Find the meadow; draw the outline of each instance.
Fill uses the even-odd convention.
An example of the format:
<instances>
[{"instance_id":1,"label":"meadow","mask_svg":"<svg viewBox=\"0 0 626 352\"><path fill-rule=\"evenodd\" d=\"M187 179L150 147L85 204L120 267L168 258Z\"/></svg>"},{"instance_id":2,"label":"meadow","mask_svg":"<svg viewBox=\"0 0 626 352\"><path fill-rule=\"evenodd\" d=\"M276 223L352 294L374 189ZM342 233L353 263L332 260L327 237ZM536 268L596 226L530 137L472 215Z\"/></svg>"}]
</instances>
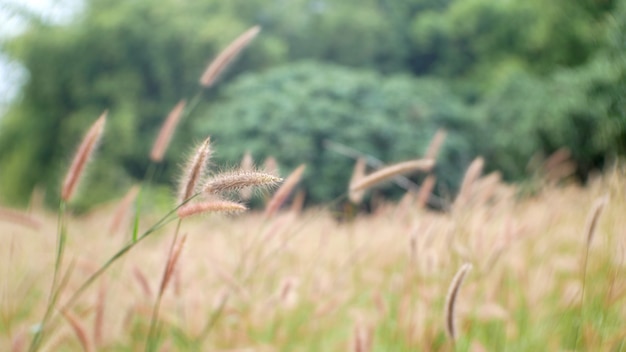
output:
<instances>
[{"instance_id":1,"label":"meadow","mask_svg":"<svg viewBox=\"0 0 626 352\"><path fill-rule=\"evenodd\" d=\"M28 210L0 209L0 351L353 351L524 351L625 350L626 335L624 296L626 170L618 163L580 184L572 175L575 167L564 148L542 162L536 177L519 186L503 183L499 172L483 175L484 158L475 158L466 171L456 196L442 199L434 195L434 169L446 132L437 132L423 157L368 171L363 159L358 159L346 190L334 203L303 208L304 194L296 190L304 172L314 175L319 171L305 165L280 172L270 163L256 169L248 155L237 169L224 169L209 162L215 148L209 136L197 146L182 171L176 198L166 210L154 205L151 185L179 121L194 110L204 90L212 86L226 67L260 31L254 26L229 45L207 68L200 79L200 90L187 106L182 99L166 119L153 146L146 175L123 198L81 213L73 210L76 192L90 193L89 187L77 188L104 131L108 112L104 112L86 133L59 187L60 195L58 211L45 206L39 191L33 192ZM363 197L400 176L419 173L428 175L398 202L379 196ZM254 194L259 207L249 209L244 201ZM427 206L436 197L438 206ZM320 177L315 182L331 182Z\"/></svg>"},{"instance_id":2,"label":"meadow","mask_svg":"<svg viewBox=\"0 0 626 352\"><path fill-rule=\"evenodd\" d=\"M65 309L50 320L40 347L41 351L132 351L146 348L147 341L155 341L151 348L161 351L192 350L215 351L438 351L623 350L626 337L624 302L626 287L624 276L625 174L619 167L593 179L584 188L575 182L543 183L535 195L519 197L516 189L489 175L470 179L450 211L429 211L413 193L398 202L378 201L373 212L340 221L327 207L302 210L298 202L271 214L257 210L234 215L214 214L185 218L179 229L171 222L137 245L99 277L68 307L63 305L102 264L127 242L132 232L132 199L101 207L83 216L67 215L66 272L56 309ZM4 245L0 246L1 297L0 344L3 350L26 351L46 308L53 274L59 220L55 214L38 205L35 199L28 213L1 212L0 233ZM179 232L186 238L169 284L162 287L162 271L171 258L172 235ZM154 304L162 289L162 298L157 333L150 335ZM449 300L455 274L468 262L465 279ZM142 214L139 233L158 221L160 214Z\"/></svg>"}]
</instances>

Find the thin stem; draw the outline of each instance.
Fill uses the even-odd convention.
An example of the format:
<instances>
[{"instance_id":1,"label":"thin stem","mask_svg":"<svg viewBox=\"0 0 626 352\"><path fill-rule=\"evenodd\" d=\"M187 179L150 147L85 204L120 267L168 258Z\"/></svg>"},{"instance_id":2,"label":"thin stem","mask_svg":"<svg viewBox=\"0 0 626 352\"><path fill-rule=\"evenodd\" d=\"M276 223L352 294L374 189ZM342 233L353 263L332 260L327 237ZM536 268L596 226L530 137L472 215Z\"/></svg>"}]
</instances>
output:
<instances>
[{"instance_id":1,"label":"thin stem","mask_svg":"<svg viewBox=\"0 0 626 352\"><path fill-rule=\"evenodd\" d=\"M166 265L164 269L159 291L158 292L155 304L153 308L149 332L147 337L146 346L146 351L153 351L156 346L156 339L154 335L156 334L156 327L161 303L164 292L166 288L165 285L165 280L167 279L169 267L170 267L174 248L177 242L182 221L183 220L179 219L176 228L172 242L167 256Z\"/></svg>"},{"instance_id":2,"label":"thin stem","mask_svg":"<svg viewBox=\"0 0 626 352\"><path fill-rule=\"evenodd\" d=\"M57 252L55 260L55 267L47 305L40 327L34 335L29 348L29 351L36 351L39 347L43 336L44 326L46 325L52 314L53 309L56 303L61 286L57 287L57 283L60 269L62 265L65 244L66 242L66 232L65 223L66 203L62 199L59 204L59 211L57 223Z\"/></svg>"}]
</instances>

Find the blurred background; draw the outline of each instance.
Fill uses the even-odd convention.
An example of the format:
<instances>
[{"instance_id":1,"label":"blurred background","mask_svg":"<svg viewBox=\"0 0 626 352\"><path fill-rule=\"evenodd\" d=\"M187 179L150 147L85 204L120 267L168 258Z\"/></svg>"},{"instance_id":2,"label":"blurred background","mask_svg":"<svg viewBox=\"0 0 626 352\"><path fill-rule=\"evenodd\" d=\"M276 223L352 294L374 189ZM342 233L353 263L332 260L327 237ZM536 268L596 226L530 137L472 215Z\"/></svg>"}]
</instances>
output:
<instances>
[{"instance_id":1,"label":"blurred background","mask_svg":"<svg viewBox=\"0 0 626 352\"><path fill-rule=\"evenodd\" d=\"M487 171L499 170L506 181L527 182L537 176L537 164L561 148L567 148L576 167L574 177L580 181L610 165L626 153L626 0L201 0L0 0L0 202L13 205L26 204L35 188L45 192L47 203L56 204L63 174L82 135L104 109L110 111L105 135L78 204L84 208L121 196L133 184L141 181L149 164L149 151L165 117L179 100L201 96L199 106L180 123L153 186L168 194L193 143L211 135L215 144L215 164L237 165L248 150L259 165L271 155L278 161L283 175L302 163L309 165L303 182L309 204L328 202L346 191L354 163L342 146L389 163L422 156L437 129L444 128L448 135L437 164L437 193L443 197L453 195L468 164L479 154L485 158ZM214 87L201 90L197 81L211 59L239 35L255 24L263 30Z\"/></svg>"}]
</instances>

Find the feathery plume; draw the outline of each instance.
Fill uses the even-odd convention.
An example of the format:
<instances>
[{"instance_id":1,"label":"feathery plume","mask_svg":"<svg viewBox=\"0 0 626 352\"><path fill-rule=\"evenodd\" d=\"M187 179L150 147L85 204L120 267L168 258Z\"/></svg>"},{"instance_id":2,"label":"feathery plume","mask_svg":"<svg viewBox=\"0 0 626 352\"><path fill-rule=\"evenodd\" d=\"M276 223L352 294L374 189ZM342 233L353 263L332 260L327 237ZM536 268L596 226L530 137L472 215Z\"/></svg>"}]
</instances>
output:
<instances>
[{"instance_id":1,"label":"feathery plume","mask_svg":"<svg viewBox=\"0 0 626 352\"><path fill-rule=\"evenodd\" d=\"M470 263L464 263L455 275L450 285L447 295L445 305L445 311L446 331L449 337L452 341L456 341L456 329L455 312L456 300L462 284L464 280L467 273L471 270L472 266Z\"/></svg>"},{"instance_id":2,"label":"feathery plume","mask_svg":"<svg viewBox=\"0 0 626 352\"><path fill-rule=\"evenodd\" d=\"M261 28L258 26L254 26L242 34L230 44L217 56L205 70L200 79L200 85L204 87L209 87L213 85L220 75L226 68L238 55L258 34Z\"/></svg>"},{"instance_id":3,"label":"feathery plume","mask_svg":"<svg viewBox=\"0 0 626 352\"><path fill-rule=\"evenodd\" d=\"M415 160L398 163L379 170L363 178L350 187L350 191L353 192L365 190L390 178L418 170L428 172L434 167L434 160L430 159L421 159L419 160Z\"/></svg>"},{"instance_id":4,"label":"feathery plume","mask_svg":"<svg viewBox=\"0 0 626 352\"><path fill-rule=\"evenodd\" d=\"M193 156L187 163L187 165L184 170L184 175L179 186L178 195L179 193L178 202L179 204L188 199L196 193L197 193L197 189L198 181L203 177L207 163L211 156L210 137L207 137L204 141L197 149L196 153Z\"/></svg>"},{"instance_id":5,"label":"feathery plume","mask_svg":"<svg viewBox=\"0 0 626 352\"><path fill-rule=\"evenodd\" d=\"M290 193L300 180L306 167L306 164L302 164L292 172L285 180L282 185L274 194L266 206L265 215L269 217L273 215L282 205L285 201Z\"/></svg>"},{"instance_id":6,"label":"feathery plume","mask_svg":"<svg viewBox=\"0 0 626 352\"><path fill-rule=\"evenodd\" d=\"M160 130L151 150L150 159L154 162L161 162L167 148L185 109L186 101L181 99L168 115Z\"/></svg>"},{"instance_id":7,"label":"feathery plume","mask_svg":"<svg viewBox=\"0 0 626 352\"><path fill-rule=\"evenodd\" d=\"M246 171L236 170L218 174L207 181L203 187L203 191L209 194L218 194L226 192L239 191L247 187L272 187L282 181L282 179L271 174L255 171L248 172Z\"/></svg>"},{"instance_id":8,"label":"feathery plume","mask_svg":"<svg viewBox=\"0 0 626 352\"><path fill-rule=\"evenodd\" d=\"M594 236L596 227L603 210L606 204L608 203L609 199L608 194L597 199L594 203L588 217L586 225L586 244L588 247L590 246Z\"/></svg>"},{"instance_id":9,"label":"feathery plume","mask_svg":"<svg viewBox=\"0 0 626 352\"><path fill-rule=\"evenodd\" d=\"M363 157L359 157L356 162L354 168L350 182L349 190L351 189L354 185L365 177L366 169L366 162ZM349 199L352 203L356 204L360 204L362 200L364 195L364 191L354 191L350 190L349 193Z\"/></svg>"},{"instance_id":10,"label":"feathery plume","mask_svg":"<svg viewBox=\"0 0 626 352\"><path fill-rule=\"evenodd\" d=\"M182 219L194 215L199 214L216 212L237 213L247 210L246 206L242 204L235 202L223 200L214 200L212 201L186 204L179 208L177 212L178 216Z\"/></svg>"},{"instance_id":11,"label":"feathery plume","mask_svg":"<svg viewBox=\"0 0 626 352\"><path fill-rule=\"evenodd\" d=\"M424 156L425 159L431 159L436 160L438 154L440 149L444 142L447 135L447 132L443 129L438 129L427 148L427 150Z\"/></svg>"},{"instance_id":12,"label":"feathery plume","mask_svg":"<svg viewBox=\"0 0 626 352\"><path fill-rule=\"evenodd\" d=\"M63 183L61 195L62 201L68 202L75 192L78 183L86 165L99 141L104 129L104 125L106 120L107 112L105 111L95 122L88 131L80 145L76 154L73 160Z\"/></svg>"}]
</instances>

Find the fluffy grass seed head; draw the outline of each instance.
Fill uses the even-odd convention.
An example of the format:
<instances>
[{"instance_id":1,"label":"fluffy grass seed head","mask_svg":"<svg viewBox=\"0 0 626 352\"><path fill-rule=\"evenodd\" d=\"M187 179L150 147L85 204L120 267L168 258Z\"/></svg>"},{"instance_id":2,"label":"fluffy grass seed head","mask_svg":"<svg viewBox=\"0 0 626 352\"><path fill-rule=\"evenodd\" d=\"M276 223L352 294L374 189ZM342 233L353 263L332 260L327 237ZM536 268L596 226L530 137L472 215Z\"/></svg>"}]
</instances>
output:
<instances>
[{"instance_id":1,"label":"fluffy grass seed head","mask_svg":"<svg viewBox=\"0 0 626 352\"><path fill-rule=\"evenodd\" d=\"M180 204L198 192L198 185L200 180L204 177L206 166L210 158L212 151L210 144L210 136L204 140L204 141L196 150L196 151L188 161L184 170L183 176L179 185L178 196L178 204Z\"/></svg>"},{"instance_id":2,"label":"fluffy grass seed head","mask_svg":"<svg viewBox=\"0 0 626 352\"><path fill-rule=\"evenodd\" d=\"M216 212L225 213L239 213L243 212L247 210L246 206L240 203L235 202L226 200L210 200L205 202L192 203L186 204L179 208L177 212L179 218L183 219L190 216L207 213L212 213Z\"/></svg>"},{"instance_id":3,"label":"fluffy grass seed head","mask_svg":"<svg viewBox=\"0 0 626 352\"><path fill-rule=\"evenodd\" d=\"M208 179L202 188L204 192L210 195L217 195L225 193L239 191L248 187L261 187L270 188L275 186L283 180L276 176L264 172L256 171L233 170L233 171L222 172Z\"/></svg>"}]
</instances>

